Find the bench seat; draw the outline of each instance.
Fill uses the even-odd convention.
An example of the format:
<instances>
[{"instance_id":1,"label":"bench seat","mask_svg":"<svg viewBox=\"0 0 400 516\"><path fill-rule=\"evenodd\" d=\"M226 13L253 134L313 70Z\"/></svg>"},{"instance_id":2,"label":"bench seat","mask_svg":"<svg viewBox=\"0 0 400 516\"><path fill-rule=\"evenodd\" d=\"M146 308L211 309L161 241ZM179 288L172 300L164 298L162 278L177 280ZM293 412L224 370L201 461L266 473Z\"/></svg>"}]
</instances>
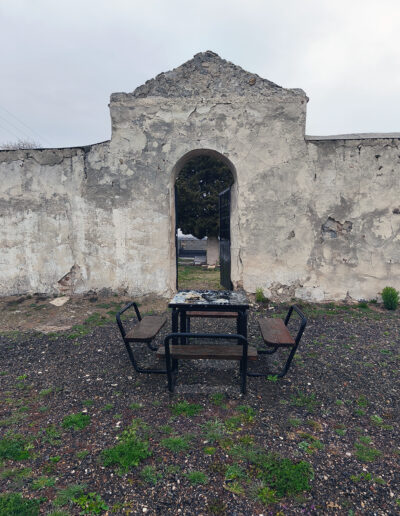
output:
<instances>
[{"instance_id":1,"label":"bench seat","mask_svg":"<svg viewBox=\"0 0 400 516\"><path fill-rule=\"evenodd\" d=\"M170 345L170 354L173 359L210 359L233 360L241 360L243 355L243 347L239 345L205 345L202 344L198 345ZM247 359L252 361L257 360L257 351L255 347L252 347L248 347ZM157 357L161 358L165 358L165 347L160 347L157 352Z\"/></svg>"},{"instance_id":2,"label":"bench seat","mask_svg":"<svg viewBox=\"0 0 400 516\"><path fill-rule=\"evenodd\" d=\"M167 316L145 316L126 334L125 338L126 342L141 342L148 343L152 341L160 330L165 324L167 321Z\"/></svg>"},{"instance_id":3,"label":"bench seat","mask_svg":"<svg viewBox=\"0 0 400 516\"><path fill-rule=\"evenodd\" d=\"M200 311L187 311L186 314L187 317L208 318L235 318L239 317L237 312L233 312L211 311L202 311L198 310Z\"/></svg>"},{"instance_id":4,"label":"bench seat","mask_svg":"<svg viewBox=\"0 0 400 516\"><path fill-rule=\"evenodd\" d=\"M259 325L264 342L269 346L278 347L291 347L295 346L296 342L290 334L287 328L282 319L267 318L263 318L259 320Z\"/></svg>"}]
</instances>

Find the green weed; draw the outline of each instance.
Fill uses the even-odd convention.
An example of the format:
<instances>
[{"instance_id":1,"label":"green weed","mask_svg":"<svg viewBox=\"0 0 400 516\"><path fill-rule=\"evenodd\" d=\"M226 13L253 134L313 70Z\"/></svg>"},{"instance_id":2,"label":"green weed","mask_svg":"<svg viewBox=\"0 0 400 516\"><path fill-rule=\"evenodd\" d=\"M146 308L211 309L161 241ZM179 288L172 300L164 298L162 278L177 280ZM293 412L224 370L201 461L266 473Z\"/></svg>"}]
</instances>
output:
<instances>
[{"instance_id":1,"label":"green weed","mask_svg":"<svg viewBox=\"0 0 400 516\"><path fill-rule=\"evenodd\" d=\"M188 417L192 417L198 415L203 409L202 405L189 403L186 400L184 401L179 402L171 407L173 415L184 415Z\"/></svg>"},{"instance_id":2,"label":"green weed","mask_svg":"<svg viewBox=\"0 0 400 516\"><path fill-rule=\"evenodd\" d=\"M188 450L190 443L190 438L187 436L174 436L176 437L171 437L162 439L161 441L161 445L169 450L174 453L177 453Z\"/></svg>"},{"instance_id":3,"label":"green weed","mask_svg":"<svg viewBox=\"0 0 400 516\"><path fill-rule=\"evenodd\" d=\"M0 440L0 459L23 460L27 460L30 456L30 445L26 439L19 435L7 437Z\"/></svg>"},{"instance_id":4,"label":"green weed","mask_svg":"<svg viewBox=\"0 0 400 516\"><path fill-rule=\"evenodd\" d=\"M40 500L23 498L20 494L16 493L9 493L0 495L0 516L37 516L39 513Z\"/></svg>"},{"instance_id":5,"label":"green weed","mask_svg":"<svg viewBox=\"0 0 400 516\"><path fill-rule=\"evenodd\" d=\"M207 484L209 480L207 476L204 472L198 471L191 471L185 474L186 477L192 485L196 485Z\"/></svg>"},{"instance_id":6,"label":"green weed","mask_svg":"<svg viewBox=\"0 0 400 516\"><path fill-rule=\"evenodd\" d=\"M74 484L76 485L71 485L64 489L60 489L57 493L57 495L53 503L57 507L65 506L72 503L74 499L84 494L84 493L87 488L87 484Z\"/></svg>"},{"instance_id":7,"label":"green weed","mask_svg":"<svg viewBox=\"0 0 400 516\"><path fill-rule=\"evenodd\" d=\"M148 483L151 484L155 485L162 478L162 474L155 469L154 466L149 465L144 467L141 471L140 475L143 480Z\"/></svg>"},{"instance_id":8,"label":"green weed","mask_svg":"<svg viewBox=\"0 0 400 516\"><path fill-rule=\"evenodd\" d=\"M102 500L101 496L96 493L90 492L91 493L81 495L77 498L73 498L73 502L77 504L82 510L80 514L84 515L87 514L99 514L103 512L108 510L109 508L106 503Z\"/></svg>"},{"instance_id":9,"label":"green weed","mask_svg":"<svg viewBox=\"0 0 400 516\"><path fill-rule=\"evenodd\" d=\"M90 416L86 414L79 413L77 414L72 414L64 418L62 424L63 428L67 428L68 429L72 428L74 430L80 430L85 428L89 425L91 420Z\"/></svg>"}]
</instances>

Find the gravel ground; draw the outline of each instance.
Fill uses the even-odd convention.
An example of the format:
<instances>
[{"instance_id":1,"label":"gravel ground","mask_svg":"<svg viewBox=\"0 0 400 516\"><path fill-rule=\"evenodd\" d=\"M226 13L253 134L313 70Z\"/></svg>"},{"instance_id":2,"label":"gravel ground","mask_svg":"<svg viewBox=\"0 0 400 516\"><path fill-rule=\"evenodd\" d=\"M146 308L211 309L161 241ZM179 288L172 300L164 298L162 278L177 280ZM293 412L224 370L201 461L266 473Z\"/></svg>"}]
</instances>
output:
<instances>
[{"instance_id":1,"label":"gravel ground","mask_svg":"<svg viewBox=\"0 0 400 516\"><path fill-rule=\"evenodd\" d=\"M85 502L66 501L61 507L60 491L72 485L82 485L82 493L96 493L104 503L102 509L98 500L98 514L266 515L270 514L395 515L400 511L399 382L399 315L372 305L367 308L329 305L303 307L310 320L291 369L284 379L248 378L248 394L240 395L238 368L236 364L204 361L182 362L174 395L168 394L165 375L137 375L132 368L115 324L104 319L88 333L77 336L72 332L45 334L31 332L5 333L0 336L0 431L3 444L20 435L28 456L22 460L11 459L0 443L0 490L4 493L19 493L26 499L40 499L40 514L79 514ZM311 465L313 473L309 488L297 493L278 495L273 484L262 483L260 466L242 453L243 449L262 450L298 464L302 461ZM113 465L105 466L104 451L123 441L122 431L134 427L135 436L146 443L151 455L124 471ZM281 316L286 309L283 305L274 308L254 305L249 314L249 343L261 345L257 322L260 316ZM235 331L233 321L192 320L193 330ZM273 370L282 356L263 357L250 368L254 370ZM68 428L65 418L72 414L87 416L87 426L80 429ZM170 451L165 438L184 437L184 450ZM140 356L145 364L158 364L153 354L140 346ZM221 434L214 439L207 431L213 424ZM96 505L85 513L96 514ZM231 475L233 465L239 472ZM165 328L159 339L169 331Z\"/></svg>"}]
</instances>

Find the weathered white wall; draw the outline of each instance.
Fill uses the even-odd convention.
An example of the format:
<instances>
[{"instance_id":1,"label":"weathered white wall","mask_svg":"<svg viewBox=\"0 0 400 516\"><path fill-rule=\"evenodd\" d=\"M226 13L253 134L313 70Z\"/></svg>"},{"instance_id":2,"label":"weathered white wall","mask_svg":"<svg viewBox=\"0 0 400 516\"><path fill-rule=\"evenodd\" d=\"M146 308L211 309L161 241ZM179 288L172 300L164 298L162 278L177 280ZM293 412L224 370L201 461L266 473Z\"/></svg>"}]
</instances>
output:
<instances>
[{"instance_id":1,"label":"weathered white wall","mask_svg":"<svg viewBox=\"0 0 400 516\"><path fill-rule=\"evenodd\" d=\"M167 296L175 289L174 180L184 164L197 154L208 153L223 159L230 167L233 177L231 225L232 279L234 285L253 293L259 286L270 297L299 297L318 300L343 298L348 294L357 299L374 297L387 284L400 288L399 214L400 138L307 139L304 134L307 98L302 90L286 90L244 71L209 52L197 56L177 69L148 82L131 94L121 93L111 95L112 138L110 142L83 148L0 152L0 294L67 291L72 292L107 289L138 295L152 292Z\"/></svg>"}]
</instances>

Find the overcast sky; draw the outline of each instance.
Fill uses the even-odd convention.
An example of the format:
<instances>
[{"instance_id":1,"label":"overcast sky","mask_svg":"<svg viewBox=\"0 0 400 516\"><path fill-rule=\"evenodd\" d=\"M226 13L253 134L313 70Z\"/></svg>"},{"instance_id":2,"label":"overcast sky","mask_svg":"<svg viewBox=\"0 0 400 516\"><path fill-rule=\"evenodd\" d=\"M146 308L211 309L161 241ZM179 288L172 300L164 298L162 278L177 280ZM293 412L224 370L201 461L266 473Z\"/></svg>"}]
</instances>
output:
<instances>
[{"instance_id":1,"label":"overcast sky","mask_svg":"<svg viewBox=\"0 0 400 516\"><path fill-rule=\"evenodd\" d=\"M78 146L106 140L111 136L108 102L111 92L130 91L159 73L177 67L198 52L212 49L223 58L284 87L304 89L308 96L307 134L320 135L360 132L400 132L400 0L140 0L0 0L0 143L22 139L34 140L46 147Z\"/></svg>"}]
</instances>

